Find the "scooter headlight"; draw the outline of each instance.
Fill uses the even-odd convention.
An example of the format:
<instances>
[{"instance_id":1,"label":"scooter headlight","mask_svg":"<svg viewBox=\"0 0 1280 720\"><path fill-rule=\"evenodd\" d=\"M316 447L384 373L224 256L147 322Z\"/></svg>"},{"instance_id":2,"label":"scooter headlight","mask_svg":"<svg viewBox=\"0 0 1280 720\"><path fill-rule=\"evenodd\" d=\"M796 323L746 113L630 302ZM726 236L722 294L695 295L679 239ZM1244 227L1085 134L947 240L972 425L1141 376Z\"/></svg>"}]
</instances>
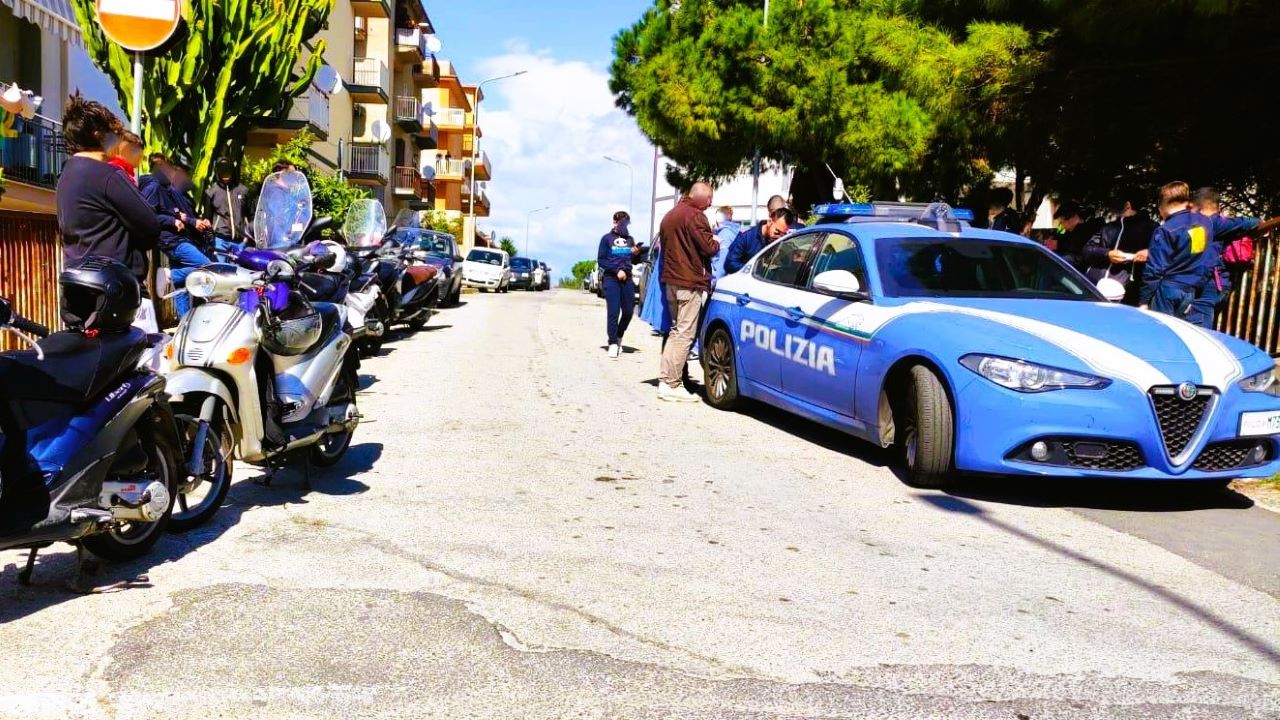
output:
<instances>
[{"instance_id":1,"label":"scooter headlight","mask_svg":"<svg viewBox=\"0 0 1280 720\"><path fill-rule=\"evenodd\" d=\"M218 279L216 275L210 272L201 270L197 270L188 275L186 279L185 286L186 290L190 296L198 298L207 298L211 297L216 293L218 285Z\"/></svg>"}]
</instances>

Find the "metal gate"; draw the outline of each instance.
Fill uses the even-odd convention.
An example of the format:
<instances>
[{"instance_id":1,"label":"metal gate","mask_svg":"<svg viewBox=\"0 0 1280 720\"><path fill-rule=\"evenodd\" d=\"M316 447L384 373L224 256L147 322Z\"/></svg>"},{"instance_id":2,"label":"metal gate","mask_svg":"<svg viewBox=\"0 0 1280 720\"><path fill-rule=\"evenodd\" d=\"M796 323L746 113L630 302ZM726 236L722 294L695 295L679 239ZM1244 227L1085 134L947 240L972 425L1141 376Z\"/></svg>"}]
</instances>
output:
<instances>
[{"instance_id":1,"label":"metal gate","mask_svg":"<svg viewBox=\"0 0 1280 720\"><path fill-rule=\"evenodd\" d=\"M51 215L0 211L0 296L9 299L18 313L54 329L61 327L58 310L58 278L62 265L62 256L57 230L56 216ZM0 349L12 349L24 347L23 343L8 332L0 334Z\"/></svg>"},{"instance_id":2,"label":"metal gate","mask_svg":"<svg viewBox=\"0 0 1280 720\"><path fill-rule=\"evenodd\" d=\"M1280 276L1280 247L1275 233L1255 239L1255 258L1253 266L1246 271L1233 274L1233 289L1224 308L1219 311L1216 324L1218 330L1255 344L1274 356L1280 351Z\"/></svg>"}]
</instances>

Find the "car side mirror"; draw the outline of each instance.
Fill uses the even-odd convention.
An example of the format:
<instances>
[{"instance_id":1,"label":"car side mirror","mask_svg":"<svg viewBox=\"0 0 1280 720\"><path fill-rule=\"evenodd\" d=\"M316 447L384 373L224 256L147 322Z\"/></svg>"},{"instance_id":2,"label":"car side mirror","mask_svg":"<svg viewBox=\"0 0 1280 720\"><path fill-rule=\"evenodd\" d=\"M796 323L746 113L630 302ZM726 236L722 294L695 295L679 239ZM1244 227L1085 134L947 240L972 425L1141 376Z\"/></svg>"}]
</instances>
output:
<instances>
[{"instance_id":1,"label":"car side mirror","mask_svg":"<svg viewBox=\"0 0 1280 720\"><path fill-rule=\"evenodd\" d=\"M820 273L813 278L813 288L819 292L851 300L868 300L869 296L863 289L860 282L854 274L846 270L831 270Z\"/></svg>"},{"instance_id":2,"label":"car side mirror","mask_svg":"<svg viewBox=\"0 0 1280 720\"><path fill-rule=\"evenodd\" d=\"M454 261L460 263L465 261L464 257L460 255L454 255L453 257Z\"/></svg>"}]
</instances>

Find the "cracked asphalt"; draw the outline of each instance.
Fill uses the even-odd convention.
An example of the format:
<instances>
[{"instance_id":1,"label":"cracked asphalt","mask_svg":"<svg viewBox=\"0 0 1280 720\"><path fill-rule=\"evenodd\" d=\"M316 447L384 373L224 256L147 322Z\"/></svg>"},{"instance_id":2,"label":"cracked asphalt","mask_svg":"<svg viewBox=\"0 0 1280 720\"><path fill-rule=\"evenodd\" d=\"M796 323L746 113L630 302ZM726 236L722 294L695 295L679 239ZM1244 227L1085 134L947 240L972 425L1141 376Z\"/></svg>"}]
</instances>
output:
<instances>
[{"instance_id":1,"label":"cracked asphalt","mask_svg":"<svg viewBox=\"0 0 1280 720\"><path fill-rule=\"evenodd\" d=\"M43 553L30 589L15 583L21 553L0 551L0 718L975 718L1278 718L1280 710L1280 519L1232 493L974 481L943 494L909 489L885 466L886 456L843 436L762 407L727 415L704 405L662 405L654 398L660 341L637 322L618 361L604 354L602 304L583 292L465 295L466 305L439 313L427 331L395 342L364 367L363 423L343 464L313 474L309 493L297 473L281 474L270 488L251 483L258 471L241 466L228 504L206 529L167 538L142 562L104 567L94 580L103 584L145 573L148 581L110 593L78 597L63 590L74 556L65 545Z\"/></svg>"}]
</instances>

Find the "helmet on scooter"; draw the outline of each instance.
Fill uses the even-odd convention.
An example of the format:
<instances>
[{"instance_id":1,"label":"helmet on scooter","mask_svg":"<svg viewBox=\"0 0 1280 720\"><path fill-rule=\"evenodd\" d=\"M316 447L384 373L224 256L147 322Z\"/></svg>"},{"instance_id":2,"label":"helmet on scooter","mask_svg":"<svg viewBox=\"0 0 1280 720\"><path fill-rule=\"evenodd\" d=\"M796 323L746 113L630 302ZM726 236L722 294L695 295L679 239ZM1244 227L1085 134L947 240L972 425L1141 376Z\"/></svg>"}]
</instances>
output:
<instances>
[{"instance_id":1,"label":"helmet on scooter","mask_svg":"<svg viewBox=\"0 0 1280 720\"><path fill-rule=\"evenodd\" d=\"M86 256L68 263L59 278L61 294L60 309L61 319L71 328L77 330L101 330L110 332L127 330L133 322L141 304L141 286L129 268L119 261L101 256Z\"/></svg>"},{"instance_id":2,"label":"helmet on scooter","mask_svg":"<svg viewBox=\"0 0 1280 720\"><path fill-rule=\"evenodd\" d=\"M319 312L309 303L295 294L286 309L274 315L269 323L263 330L262 345L270 353L281 356L296 356L304 353L319 341L322 331L323 321Z\"/></svg>"}]
</instances>

